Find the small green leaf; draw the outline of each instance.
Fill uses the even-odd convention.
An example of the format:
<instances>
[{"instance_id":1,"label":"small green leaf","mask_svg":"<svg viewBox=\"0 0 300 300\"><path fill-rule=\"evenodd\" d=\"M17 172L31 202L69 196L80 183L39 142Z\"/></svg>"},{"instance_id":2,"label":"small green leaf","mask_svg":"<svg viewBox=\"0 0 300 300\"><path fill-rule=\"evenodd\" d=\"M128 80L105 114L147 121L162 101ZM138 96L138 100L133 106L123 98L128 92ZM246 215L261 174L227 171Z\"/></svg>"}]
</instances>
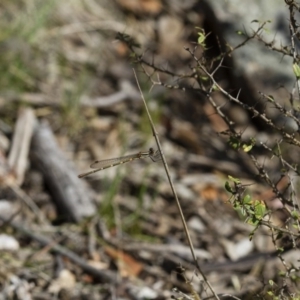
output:
<instances>
[{"instance_id":1,"label":"small green leaf","mask_svg":"<svg viewBox=\"0 0 300 300\"><path fill-rule=\"evenodd\" d=\"M202 33L198 33L198 37L199 35L198 39L198 43L199 45L203 45L205 41L205 35Z\"/></svg>"},{"instance_id":2,"label":"small green leaf","mask_svg":"<svg viewBox=\"0 0 300 300\"><path fill-rule=\"evenodd\" d=\"M233 193L233 191L228 181L226 181L225 184L225 188L229 193Z\"/></svg>"},{"instance_id":3,"label":"small green leaf","mask_svg":"<svg viewBox=\"0 0 300 300\"><path fill-rule=\"evenodd\" d=\"M300 68L298 64L296 63L294 63L293 66L293 70L296 77L298 80L300 77Z\"/></svg>"},{"instance_id":4,"label":"small green leaf","mask_svg":"<svg viewBox=\"0 0 300 300\"><path fill-rule=\"evenodd\" d=\"M229 175L228 174L228 178L232 181L238 184L241 183L240 179L233 177Z\"/></svg>"},{"instance_id":5,"label":"small green leaf","mask_svg":"<svg viewBox=\"0 0 300 300\"><path fill-rule=\"evenodd\" d=\"M229 141L229 145L234 149L237 150L241 147L241 143L239 139L235 137L230 137Z\"/></svg>"},{"instance_id":6,"label":"small green leaf","mask_svg":"<svg viewBox=\"0 0 300 300\"><path fill-rule=\"evenodd\" d=\"M291 213L291 214L293 218L293 219L298 220L299 218L299 212L298 212L295 210L294 209Z\"/></svg>"},{"instance_id":7,"label":"small green leaf","mask_svg":"<svg viewBox=\"0 0 300 300\"><path fill-rule=\"evenodd\" d=\"M219 90L218 86L214 84L212 88L213 91L219 91Z\"/></svg>"},{"instance_id":8,"label":"small green leaf","mask_svg":"<svg viewBox=\"0 0 300 300\"><path fill-rule=\"evenodd\" d=\"M246 210L242 207L240 205L236 205L236 209L239 209L239 211L242 216L246 216L247 214Z\"/></svg>"},{"instance_id":9,"label":"small green leaf","mask_svg":"<svg viewBox=\"0 0 300 300\"><path fill-rule=\"evenodd\" d=\"M251 197L248 193L243 199L243 204L248 205L246 204L250 204L252 200L251 201Z\"/></svg>"},{"instance_id":10,"label":"small green leaf","mask_svg":"<svg viewBox=\"0 0 300 300\"><path fill-rule=\"evenodd\" d=\"M249 152L253 147L256 143L256 142L255 138L250 138L250 141L246 142L248 143L243 143L242 147L244 151L245 152Z\"/></svg>"},{"instance_id":11,"label":"small green leaf","mask_svg":"<svg viewBox=\"0 0 300 300\"><path fill-rule=\"evenodd\" d=\"M238 30L238 31L235 32L239 35L243 35L244 36L245 35L243 31Z\"/></svg>"},{"instance_id":12,"label":"small green leaf","mask_svg":"<svg viewBox=\"0 0 300 300\"><path fill-rule=\"evenodd\" d=\"M273 280L269 280L269 285L271 286L275 285L274 284Z\"/></svg>"},{"instance_id":13,"label":"small green leaf","mask_svg":"<svg viewBox=\"0 0 300 300\"><path fill-rule=\"evenodd\" d=\"M264 203L265 202L263 202L259 200L255 200L254 203L255 211L255 215L258 220L261 220L264 216L266 211L266 207Z\"/></svg>"},{"instance_id":14,"label":"small green leaf","mask_svg":"<svg viewBox=\"0 0 300 300\"><path fill-rule=\"evenodd\" d=\"M205 41L206 37L204 29L199 27L196 27L196 28L198 31L198 41L197 39L198 44L205 48L206 44L205 46Z\"/></svg>"},{"instance_id":15,"label":"small green leaf","mask_svg":"<svg viewBox=\"0 0 300 300\"><path fill-rule=\"evenodd\" d=\"M209 79L209 77L207 76L202 76L199 78L203 81L208 81Z\"/></svg>"},{"instance_id":16,"label":"small green leaf","mask_svg":"<svg viewBox=\"0 0 300 300\"><path fill-rule=\"evenodd\" d=\"M244 144L242 147L245 153L246 151L246 153L249 152L253 147L253 145L251 144L246 145L248 144Z\"/></svg>"}]
</instances>

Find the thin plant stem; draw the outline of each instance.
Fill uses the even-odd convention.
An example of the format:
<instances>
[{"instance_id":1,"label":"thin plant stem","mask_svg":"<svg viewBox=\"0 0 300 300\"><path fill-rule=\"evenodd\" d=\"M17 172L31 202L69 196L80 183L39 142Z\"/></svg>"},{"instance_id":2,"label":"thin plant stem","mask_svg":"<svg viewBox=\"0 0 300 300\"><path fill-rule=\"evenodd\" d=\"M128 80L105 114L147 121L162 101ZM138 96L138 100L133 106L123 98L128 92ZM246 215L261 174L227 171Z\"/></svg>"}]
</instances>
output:
<instances>
[{"instance_id":1,"label":"thin plant stem","mask_svg":"<svg viewBox=\"0 0 300 300\"><path fill-rule=\"evenodd\" d=\"M197 261L193 245L188 229L183 212L181 206L180 202L177 195L173 182L171 178L169 170L159 139L158 134L156 130L146 102L140 86L139 83L135 70L133 69L134 74L137 84L139 90L145 107L152 131L154 138L155 138L158 149L158 150L161 154L162 159L163 163L169 182L173 195L176 201L176 203L180 216L183 226L188 242L194 262L200 274L202 275L203 279L206 283L213 294L215 298L219 300L218 296L209 282L203 271L201 269Z\"/></svg>"}]
</instances>

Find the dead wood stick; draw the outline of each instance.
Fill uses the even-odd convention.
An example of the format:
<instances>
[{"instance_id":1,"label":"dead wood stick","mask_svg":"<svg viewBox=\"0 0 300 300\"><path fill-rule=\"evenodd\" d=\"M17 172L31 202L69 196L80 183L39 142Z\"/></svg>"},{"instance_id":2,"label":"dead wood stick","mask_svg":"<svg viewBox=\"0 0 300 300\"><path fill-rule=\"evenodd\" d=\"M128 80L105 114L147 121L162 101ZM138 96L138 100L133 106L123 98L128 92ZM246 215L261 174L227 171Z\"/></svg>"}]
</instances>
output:
<instances>
[{"instance_id":1,"label":"dead wood stick","mask_svg":"<svg viewBox=\"0 0 300 300\"><path fill-rule=\"evenodd\" d=\"M37 123L33 137L31 151L32 156L31 157L33 162L42 173L46 184L60 214L65 219L69 221L76 222L80 221L84 217L90 216L95 213L95 207L92 201L91 196L83 181L80 181L77 177L77 173L72 163L67 160L55 141L55 138L47 122Z\"/></svg>"},{"instance_id":2,"label":"dead wood stick","mask_svg":"<svg viewBox=\"0 0 300 300\"><path fill-rule=\"evenodd\" d=\"M95 98L85 95L81 97L80 102L81 105L87 107L108 107L124 101L128 99L130 101L140 101L139 94L137 90L133 87L129 81L122 81L120 84L120 89L116 92L106 96L100 96ZM15 94L11 94L6 96L10 101L14 101L16 102L21 101L29 104L35 106L50 106L56 107L60 105L59 103L54 101L45 95L40 93L41 94L35 93L25 93L21 95Z\"/></svg>"},{"instance_id":3,"label":"dead wood stick","mask_svg":"<svg viewBox=\"0 0 300 300\"><path fill-rule=\"evenodd\" d=\"M28 160L28 156L33 132L34 128L35 118L32 108L24 108L20 110L14 132L11 149L9 155L8 159L8 163L10 167L14 172L16 176L16 184L20 186L23 182Z\"/></svg>"},{"instance_id":4,"label":"dead wood stick","mask_svg":"<svg viewBox=\"0 0 300 300\"><path fill-rule=\"evenodd\" d=\"M88 107L108 107L125 100L128 99L135 101L140 101L139 94L137 90L132 86L130 82L126 81L122 81L120 85L120 91L117 92L107 96L103 96L95 98L90 98L86 96L81 98L81 104Z\"/></svg>"}]
</instances>

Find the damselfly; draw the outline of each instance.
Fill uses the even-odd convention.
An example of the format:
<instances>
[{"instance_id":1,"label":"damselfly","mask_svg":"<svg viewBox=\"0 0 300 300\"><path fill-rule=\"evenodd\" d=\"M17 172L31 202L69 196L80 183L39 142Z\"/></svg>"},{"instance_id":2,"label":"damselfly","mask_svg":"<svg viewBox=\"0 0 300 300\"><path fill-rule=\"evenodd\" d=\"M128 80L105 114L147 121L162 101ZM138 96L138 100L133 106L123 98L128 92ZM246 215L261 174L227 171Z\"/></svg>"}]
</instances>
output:
<instances>
[{"instance_id":1,"label":"damselfly","mask_svg":"<svg viewBox=\"0 0 300 300\"><path fill-rule=\"evenodd\" d=\"M153 162L157 161L161 159L161 154L159 150L156 150L156 151L152 148L150 148L149 151L145 152L141 152L134 154L124 156L116 158L101 160L96 161L90 165L90 168L94 169L96 169L91 171L78 175L79 178L82 178L86 176L111 167L115 166L132 161L137 159L146 158L150 157Z\"/></svg>"}]
</instances>

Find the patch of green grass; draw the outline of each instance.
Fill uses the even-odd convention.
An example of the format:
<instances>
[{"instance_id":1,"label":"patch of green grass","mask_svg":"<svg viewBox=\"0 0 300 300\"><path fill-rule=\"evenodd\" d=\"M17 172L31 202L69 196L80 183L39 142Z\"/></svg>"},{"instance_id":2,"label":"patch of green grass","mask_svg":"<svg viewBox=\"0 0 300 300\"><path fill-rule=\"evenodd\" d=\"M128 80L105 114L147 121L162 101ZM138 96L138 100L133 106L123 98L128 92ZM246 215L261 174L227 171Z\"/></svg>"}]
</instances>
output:
<instances>
[{"instance_id":1,"label":"patch of green grass","mask_svg":"<svg viewBox=\"0 0 300 300\"><path fill-rule=\"evenodd\" d=\"M146 180L148 173L147 167L145 171L141 176L142 181L136 196L137 206L135 210L131 213L126 216L123 215L120 221L122 227L122 231L125 232L133 238L143 241L152 242L157 241L157 238L143 233L143 230L141 226L141 222L145 222L143 216L148 213L144 211L144 198L148 193L148 188L146 182ZM104 200L99 208L99 213L105 220L108 228L113 228L116 226L115 221L116 216L115 213L115 207L113 203L115 196L119 193L119 189L122 182L127 175L126 173L122 175L118 172L114 180L110 183L109 188L105 196ZM109 186L104 183L103 186ZM155 195L153 197L155 200ZM126 195L123 196L126 197Z\"/></svg>"},{"instance_id":2,"label":"patch of green grass","mask_svg":"<svg viewBox=\"0 0 300 300\"><path fill-rule=\"evenodd\" d=\"M108 227L108 228L112 228L116 226L115 221L115 210L113 202L114 201L114 197L117 195L123 176L118 172L116 176L109 186L109 188L107 192L103 201L99 207L98 211L100 215L104 218ZM104 187L108 185L104 183Z\"/></svg>"},{"instance_id":3,"label":"patch of green grass","mask_svg":"<svg viewBox=\"0 0 300 300\"><path fill-rule=\"evenodd\" d=\"M35 1L30 4L25 1L19 5L9 2L4 3L0 8L0 24L1 28L0 39L0 49L1 53L0 60L0 71L2 75L0 79L0 85L2 90L11 90L16 92L29 91L34 91L37 86L37 81L41 80L42 70L39 66L43 55L42 50L44 41L40 36L40 32L44 31L49 22L53 17L53 12L55 12L55 7L56 1Z\"/></svg>"}]
</instances>

